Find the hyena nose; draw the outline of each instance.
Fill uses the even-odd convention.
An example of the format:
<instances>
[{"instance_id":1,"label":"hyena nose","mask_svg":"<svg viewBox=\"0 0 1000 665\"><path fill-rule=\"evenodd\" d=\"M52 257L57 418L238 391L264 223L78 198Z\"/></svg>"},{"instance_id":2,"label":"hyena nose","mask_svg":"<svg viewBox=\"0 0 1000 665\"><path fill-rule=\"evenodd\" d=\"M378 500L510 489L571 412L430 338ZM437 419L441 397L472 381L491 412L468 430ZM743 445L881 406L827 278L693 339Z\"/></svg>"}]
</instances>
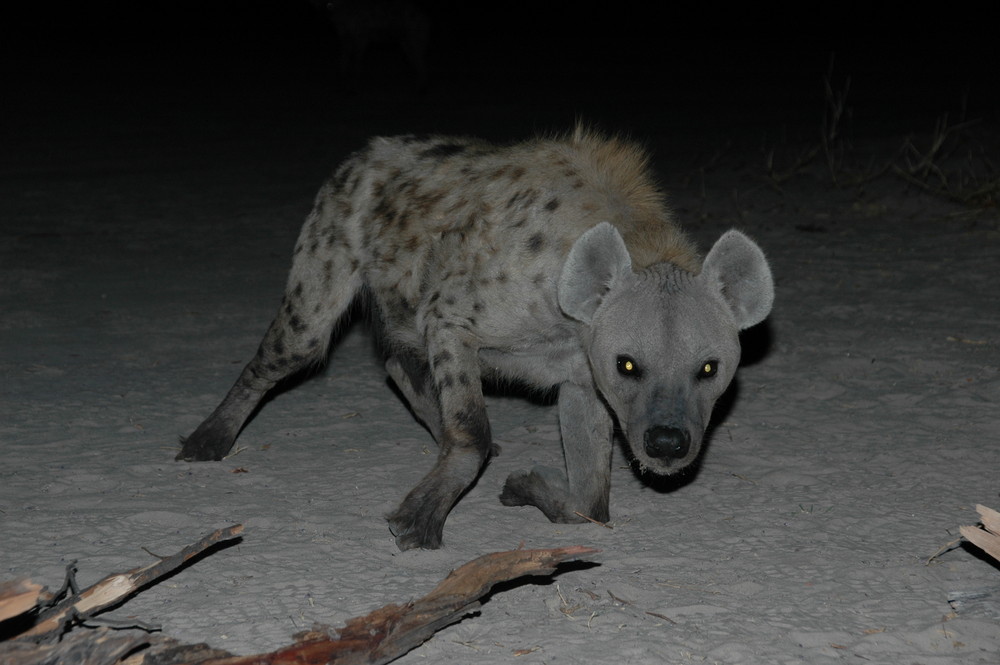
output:
<instances>
[{"instance_id":1,"label":"hyena nose","mask_svg":"<svg viewBox=\"0 0 1000 665\"><path fill-rule=\"evenodd\" d=\"M680 459L686 456L690 449L690 434L685 430L673 427L657 426L649 429L645 432L644 439L645 450L651 457Z\"/></svg>"}]
</instances>

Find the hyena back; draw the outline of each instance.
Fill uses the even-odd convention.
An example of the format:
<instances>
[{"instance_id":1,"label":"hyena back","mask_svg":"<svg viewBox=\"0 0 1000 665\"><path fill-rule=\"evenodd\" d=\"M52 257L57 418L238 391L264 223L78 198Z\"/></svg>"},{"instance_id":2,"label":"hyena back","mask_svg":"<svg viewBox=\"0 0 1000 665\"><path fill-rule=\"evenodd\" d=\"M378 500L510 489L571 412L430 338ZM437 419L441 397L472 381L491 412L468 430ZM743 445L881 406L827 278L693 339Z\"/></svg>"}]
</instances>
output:
<instances>
[{"instance_id":1,"label":"hyena back","mask_svg":"<svg viewBox=\"0 0 1000 665\"><path fill-rule=\"evenodd\" d=\"M615 415L638 467L660 474L676 473L695 462L712 404L730 382L739 358L738 331L766 317L774 294L769 269L758 247L737 231L724 234L703 261L669 214L662 196L647 174L645 153L629 144L578 130L569 137L498 147L472 139L402 137L373 139L366 148L350 157L321 188L297 242L283 301L258 350L222 403L183 444L178 460L221 460L266 392L279 381L324 358L334 325L360 292L370 299L388 350L387 371L440 446L436 464L388 518L400 549L440 547L446 514L479 473L493 448L481 385L484 377L512 378L539 388L559 387L558 408L566 469L537 468L510 476L500 499L507 505L536 505L553 521L607 520L612 437Z\"/></svg>"}]
</instances>

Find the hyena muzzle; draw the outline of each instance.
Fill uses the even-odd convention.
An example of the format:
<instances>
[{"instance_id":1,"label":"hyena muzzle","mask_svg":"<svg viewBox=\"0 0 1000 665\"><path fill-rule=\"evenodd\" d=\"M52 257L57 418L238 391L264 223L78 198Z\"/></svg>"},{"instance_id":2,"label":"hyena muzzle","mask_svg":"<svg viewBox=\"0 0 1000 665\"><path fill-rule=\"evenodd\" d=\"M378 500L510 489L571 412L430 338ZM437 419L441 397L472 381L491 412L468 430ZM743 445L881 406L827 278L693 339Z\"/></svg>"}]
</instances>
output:
<instances>
[{"instance_id":1,"label":"hyena muzzle","mask_svg":"<svg viewBox=\"0 0 1000 665\"><path fill-rule=\"evenodd\" d=\"M440 452L432 469L387 518L400 549L440 547L445 519L455 502L477 477L493 449L482 389L483 378L515 380L537 388L558 388L558 411L565 468L538 467L509 476L500 498L505 505L535 505L554 523L609 520L610 463L616 422L637 469L659 475L678 473L696 462L714 402L730 383L740 359L739 331L763 320L772 308L773 284L768 264L758 246L738 231L725 232L702 260L674 221L648 173L646 155L634 145L579 130L568 136L501 147L465 138L415 137L377 138L347 160L321 188L299 236L282 304L256 353L217 409L184 441L177 460L223 459L262 398L277 382L325 359L333 327L354 299L363 293L384 337L388 373L438 443Z\"/></svg>"}]
</instances>

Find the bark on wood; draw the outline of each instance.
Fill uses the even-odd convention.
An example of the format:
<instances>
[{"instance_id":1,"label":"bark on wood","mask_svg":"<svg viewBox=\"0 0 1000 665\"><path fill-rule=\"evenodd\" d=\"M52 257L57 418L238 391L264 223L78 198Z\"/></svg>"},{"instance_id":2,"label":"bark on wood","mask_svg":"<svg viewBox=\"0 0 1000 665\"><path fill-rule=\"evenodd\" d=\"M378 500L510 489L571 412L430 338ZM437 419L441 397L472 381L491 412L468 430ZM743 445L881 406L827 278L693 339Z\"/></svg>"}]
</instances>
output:
<instances>
[{"instance_id":1,"label":"bark on wood","mask_svg":"<svg viewBox=\"0 0 1000 665\"><path fill-rule=\"evenodd\" d=\"M1000 561L1000 512L978 504L976 508L981 518L982 528L971 526L960 526L960 533L967 539L995 559Z\"/></svg>"}]
</instances>

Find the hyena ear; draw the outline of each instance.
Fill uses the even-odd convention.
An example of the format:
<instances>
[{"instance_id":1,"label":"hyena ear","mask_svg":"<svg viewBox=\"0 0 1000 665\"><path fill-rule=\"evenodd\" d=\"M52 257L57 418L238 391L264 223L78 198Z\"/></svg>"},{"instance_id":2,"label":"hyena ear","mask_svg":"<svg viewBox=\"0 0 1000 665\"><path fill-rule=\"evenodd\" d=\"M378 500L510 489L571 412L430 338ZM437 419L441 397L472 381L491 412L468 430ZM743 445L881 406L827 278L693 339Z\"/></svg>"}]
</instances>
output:
<instances>
[{"instance_id":1,"label":"hyena ear","mask_svg":"<svg viewBox=\"0 0 1000 665\"><path fill-rule=\"evenodd\" d=\"M740 330L750 327L762 321L770 313L774 298L773 278L767 261L761 249L745 235L735 230L730 230L721 236L709 252L703 263L701 275L708 279L717 281L722 295L732 312Z\"/></svg>"},{"instance_id":2,"label":"hyena ear","mask_svg":"<svg viewBox=\"0 0 1000 665\"><path fill-rule=\"evenodd\" d=\"M564 263L558 285L558 302L563 312L569 316L588 324L607 293L626 276L631 274L631 259L624 242L617 229L609 223L603 222L587 231L576 240Z\"/></svg>"}]
</instances>

